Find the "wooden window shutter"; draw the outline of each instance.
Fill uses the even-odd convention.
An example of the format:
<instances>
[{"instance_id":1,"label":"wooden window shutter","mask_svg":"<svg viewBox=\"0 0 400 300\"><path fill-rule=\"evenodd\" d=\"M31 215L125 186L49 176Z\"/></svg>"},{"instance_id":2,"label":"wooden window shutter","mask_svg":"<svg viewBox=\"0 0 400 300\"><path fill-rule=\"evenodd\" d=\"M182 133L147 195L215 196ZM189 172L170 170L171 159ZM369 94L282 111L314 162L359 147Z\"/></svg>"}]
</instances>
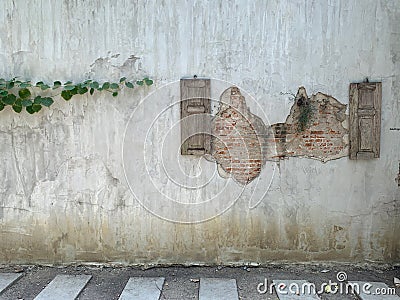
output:
<instances>
[{"instance_id":1,"label":"wooden window shutter","mask_svg":"<svg viewBox=\"0 0 400 300\"><path fill-rule=\"evenodd\" d=\"M181 79L180 83L181 97L181 155L202 155L210 152L211 146L211 131L209 117L211 111L210 90L210 79Z\"/></svg>"},{"instance_id":2,"label":"wooden window shutter","mask_svg":"<svg viewBox=\"0 0 400 300\"><path fill-rule=\"evenodd\" d=\"M350 128L349 132L350 148L350 159L366 159L379 158L380 154L381 107L382 95L382 83L378 82L372 83L367 82L363 83L350 83L349 96Z\"/></svg>"}]
</instances>

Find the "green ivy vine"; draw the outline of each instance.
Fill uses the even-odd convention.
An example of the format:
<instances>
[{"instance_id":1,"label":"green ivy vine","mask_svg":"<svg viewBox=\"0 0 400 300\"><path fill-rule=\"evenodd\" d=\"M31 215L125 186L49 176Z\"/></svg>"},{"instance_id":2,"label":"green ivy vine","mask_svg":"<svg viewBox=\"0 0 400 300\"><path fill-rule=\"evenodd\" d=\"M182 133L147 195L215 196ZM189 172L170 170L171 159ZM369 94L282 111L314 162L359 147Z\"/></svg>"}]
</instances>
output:
<instances>
[{"instance_id":1,"label":"green ivy vine","mask_svg":"<svg viewBox=\"0 0 400 300\"><path fill-rule=\"evenodd\" d=\"M147 77L141 80L133 81L127 81L126 77L120 78L119 82L106 82L100 83L90 79L80 83L74 83L70 81L63 83L60 81L54 81L52 85L40 81L34 84L30 81L23 81L19 80L15 77L10 80L0 79L0 112L6 107L11 106L14 112L19 113L25 108L28 113L33 114L39 112L43 107L50 107L54 102L54 98L60 95L64 100L69 101L74 95L83 95L87 93L93 95L96 91L100 92L105 91L110 93L114 97L118 96L118 93L125 87L133 89L135 85L141 86L145 85L149 86L153 84L153 81Z\"/></svg>"},{"instance_id":2,"label":"green ivy vine","mask_svg":"<svg viewBox=\"0 0 400 300\"><path fill-rule=\"evenodd\" d=\"M300 111L298 115L298 132L303 132L308 126L314 115L314 108L310 102L309 103L309 99L304 99L306 98L302 96L297 100L297 104L299 107Z\"/></svg>"}]
</instances>

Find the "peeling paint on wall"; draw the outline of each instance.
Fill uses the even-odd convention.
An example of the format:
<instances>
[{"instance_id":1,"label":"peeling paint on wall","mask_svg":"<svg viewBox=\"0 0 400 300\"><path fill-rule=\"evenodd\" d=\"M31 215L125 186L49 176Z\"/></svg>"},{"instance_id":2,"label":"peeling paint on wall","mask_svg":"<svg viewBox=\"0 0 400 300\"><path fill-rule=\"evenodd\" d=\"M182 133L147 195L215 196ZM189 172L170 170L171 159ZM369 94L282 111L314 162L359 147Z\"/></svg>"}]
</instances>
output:
<instances>
[{"instance_id":1,"label":"peeling paint on wall","mask_svg":"<svg viewBox=\"0 0 400 300\"><path fill-rule=\"evenodd\" d=\"M110 53L106 56L97 58L90 66L90 71L86 73L89 78L100 78L106 76L112 76L112 78L119 78L123 76L129 78L137 78L139 72L141 68L139 62L140 58L132 54L127 57L123 57L120 53L113 54Z\"/></svg>"}]
</instances>

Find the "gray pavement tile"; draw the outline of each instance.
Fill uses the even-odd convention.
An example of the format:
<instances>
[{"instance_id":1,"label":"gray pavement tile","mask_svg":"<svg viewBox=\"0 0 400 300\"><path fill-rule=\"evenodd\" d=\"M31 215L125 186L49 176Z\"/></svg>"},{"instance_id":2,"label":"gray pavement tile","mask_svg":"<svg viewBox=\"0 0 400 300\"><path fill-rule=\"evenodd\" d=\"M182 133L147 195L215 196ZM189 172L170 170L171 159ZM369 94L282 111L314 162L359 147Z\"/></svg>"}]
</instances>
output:
<instances>
[{"instance_id":1,"label":"gray pavement tile","mask_svg":"<svg viewBox=\"0 0 400 300\"><path fill-rule=\"evenodd\" d=\"M56 299L71 300L75 299L84 288L91 278L91 275L57 275L37 296L34 300L52 300Z\"/></svg>"},{"instance_id":2,"label":"gray pavement tile","mask_svg":"<svg viewBox=\"0 0 400 300\"><path fill-rule=\"evenodd\" d=\"M22 275L23 274L9 273L0 273L0 294L1 294L12 284L19 279Z\"/></svg>"},{"instance_id":3,"label":"gray pavement tile","mask_svg":"<svg viewBox=\"0 0 400 300\"><path fill-rule=\"evenodd\" d=\"M120 300L158 300L162 291L165 278L161 277L131 277L128 281L119 299Z\"/></svg>"},{"instance_id":4,"label":"gray pavement tile","mask_svg":"<svg viewBox=\"0 0 400 300\"><path fill-rule=\"evenodd\" d=\"M200 278L199 300L238 300L237 284L235 279L217 278Z\"/></svg>"}]
</instances>

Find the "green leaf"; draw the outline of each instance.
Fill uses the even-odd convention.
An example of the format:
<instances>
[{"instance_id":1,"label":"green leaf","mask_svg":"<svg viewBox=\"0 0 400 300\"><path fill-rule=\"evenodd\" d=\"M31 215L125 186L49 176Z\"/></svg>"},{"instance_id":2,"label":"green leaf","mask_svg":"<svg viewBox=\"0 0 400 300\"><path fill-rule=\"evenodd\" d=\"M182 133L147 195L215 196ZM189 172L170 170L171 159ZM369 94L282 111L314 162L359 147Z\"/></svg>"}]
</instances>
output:
<instances>
[{"instance_id":1,"label":"green leaf","mask_svg":"<svg viewBox=\"0 0 400 300\"><path fill-rule=\"evenodd\" d=\"M40 81L36 83L36 87L37 86L39 87L44 84L44 82Z\"/></svg>"},{"instance_id":2,"label":"green leaf","mask_svg":"<svg viewBox=\"0 0 400 300\"><path fill-rule=\"evenodd\" d=\"M20 84L20 87L23 88L31 87L32 85L32 84L28 82L24 82Z\"/></svg>"},{"instance_id":3,"label":"green leaf","mask_svg":"<svg viewBox=\"0 0 400 300\"><path fill-rule=\"evenodd\" d=\"M14 83L12 80L11 82L7 82L6 86L8 90L9 89L12 89L14 87Z\"/></svg>"},{"instance_id":4,"label":"green leaf","mask_svg":"<svg viewBox=\"0 0 400 300\"><path fill-rule=\"evenodd\" d=\"M67 101L71 99L73 95L69 92L71 91L63 90L61 93L61 97L65 100Z\"/></svg>"},{"instance_id":5,"label":"green leaf","mask_svg":"<svg viewBox=\"0 0 400 300\"><path fill-rule=\"evenodd\" d=\"M59 81L54 81L53 85L53 89L57 89L57 88L61 87L62 83Z\"/></svg>"},{"instance_id":6,"label":"green leaf","mask_svg":"<svg viewBox=\"0 0 400 300\"><path fill-rule=\"evenodd\" d=\"M71 95L75 95L78 94L78 88L76 85L75 88L69 91Z\"/></svg>"},{"instance_id":7,"label":"green leaf","mask_svg":"<svg viewBox=\"0 0 400 300\"><path fill-rule=\"evenodd\" d=\"M43 90L45 90L50 88L50 86L46 84L43 84L39 87Z\"/></svg>"},{"instance_id":8,"label":"green leaf","mask_svg":"<svg viewBox=\"0 0 400 300\"><path fill-rule=\"evenodd\" d=\"M3 97L8 95L8 91L6 90L0 90L0 96L2 96Z\"/></svg>"},{"instance_id":9,"label":"green leaf","mask_svg":"<svg viewBox=\"0 0 400 300\"><path fill-rule=\"evenodd\" d=\"M42 106L39 104L34 104L33 103L32 108L34 112L39 112L41 110Z\"/></svg>"},{"instance_id":10,"label":"green leaf","mask_svg":"<svg viewBox=\"0 0 400 300\"><path fill-rule=\"evenodd\" d=\"M52 98L48 97L44 98L41 98L41 104L47 107L51 106L54 102L54 100Z\"/></svg>"},{"instance_id":11,"label":"green leaf","mask_svg":"<svg viewBox=\"0 0 400 300\"><path fill-rule=\"evenodd\" d=\"M142 80L138 80L137 82L136 80L136 84L140 86L143 86L144 82Z\"/></svg>"},{"instance_id":12,"label":"green leaf","mask_svg":"<svg viewBox=\"0 0 400 300\"><path fill-rule=\"evenodd\" d=\"M149 86L153 84L153 81L149 79L146 79L145 82L147 86Z\"/></svg>"},{"instance_id":13,"label":"green leaf","mask_svg":"<svg viewBox=\"0 0 400 300\"><path fill-rule=\"evenodd\" d=\"M90 95L93 95L94 91L94 88L90 88Z\"/></svg>"},{"instance_id":14,"label":"green leaf","mask_svg":"<svg viewBox=\"0 0 400 300\"><path fill-rule=\"evenodd\" d=\"M72 83L72 81L68 81L64 84L67 85L73 84Z\"/></svg>"},{"instance_id":15,"label":"green leaf","mask_svg":"<svg viewBox=\"0 0 400 300\"><path fill-rule=\"evenodd\" d=\"M113 92L112 95L114 97L118 96L118 92Z\"/></svg>"},{"instance_id":16,"label":"green leaf","mask_svg":"<svg viewBox=\"0 0 400 300\"><path fill-rule=\"evenodd\" d=\"M17 113L20 113L22 110L22 106L14 104L15 105L12 105L13 110Z\"/></svg>"},{"instance_id":17,"label":"green leaf","mask_svg":"<svg viewBox=\"0 0 400 300\"><path fill-rule=\"evenodd\" d=\"M110 88L110 83L108 82L104 82L102 86L102 89L105 90Z\"/></svg>"},{"instance_id":18,"label":"green leaf","mask_svg":"<svg viewBox=\"0 0 400 300\"><path fill-rule=\"evenodd\" d=\"M64 90L69 91L74 89L75 87L75 85L66 85L64 88Z\"/></svg>"},{"instance_id":19,"label":"green leaf","mask_svg":"<svg viewBox=\"0 0 400 300\"><path fill-rule=\"evenodd\" d=\"M81 95L86 94L84 93L88 92L88 88L86 87L79 87L78 89L78 93Z\"/></svg>"},{"instance_id":20,"label":"green leaf","mask_svg":"<svg viewBox=\"0 0 400 300\"><path fill-rule=\"evenodd\" d=\"M26 99L30 97L31 96L31 92L28 90L30 89L24 88L18 91L20 92L18 92L19 96L23 99Z\"/></svg>"},{"instance_id":21,"label":"green leaf","mask_svg":"<svg viewBox=\"0 0 400 300\"><path fill-rule=\"evenodd\" d=\"M95 81L96 82L92 82L90 85L90 87L94 89L98 89L99 87L99 83Z\"/></svg>"},{"instance_id":22,"label":"green leaf","mask_svg":"<svg viewBox=\"0 0 400 300\"><path fill-rule=\"evenodd\" d=\"M110 86L111 89L119 89L119 85L116 83L112 83Z\"/></svg>"},{"instance_id":23,"label":"green leaf","mask_svg":"<svg viewBox=\"0 0 400 300\"><path fill-rule=\"evenodd\" d=\"M126 79L126 77L121 77L123 78L120 78L119 82L121 83L125 81Z\"/></svg>"},{"instance_id":24,"label":"green leaf","mask_svg":"<svg viewBox=\"0 0 400 300\"><path fill-rule=\"evenodd\" d=\"M30 106L32 105L32 101L29 99L24 99L21 101L21 105L24 107Z\"/></svg>"},{"instance_id":25,"label":"green leaf","mask_svg":"<svg viewBox=\"0 0 400 300\"><path fill-rule=\"evenodd\" d=\"M13 110L18 113L20 113L22 110L22 105L21 103L22 101L19 97L12 106Z\"/></svg>"},{"instance_id":26,"label":"green leaf","mask_svg":"<svg viewBox=\"0 0 400 300\"><path fill-rule=\"evenodd\" d=\"M33 114L36 112L34 111L32 106L28 106L27 105L26 110L29 114Z\"/></svg>"},{"instance_id":27,"label":"green leaf","mask_svg":"<svg viewBox=\"0 0 400 300\"><path fill-rule=\"evenodd\" d=\"M9 105L13 105L16 100L16 96L12 94L8 94L7 96L2 98L2 102L5 104Z\"/></svg>"},{"instance_id":28,"label":"green leaf","mask_svg":"<svg viewBox=\"0 0 400 300\"><path fill-rule=\"evenodd\" d=\"M41 101L42 97L40 96L36 96L34 99L33 103L36 104L41 104Z\"/></svg>"},{"instance_id":29,"label":"green leaf","mask_svg":"<svg viewBox=\"0 0 400 300\"><path fill-rule=\"evenodd\" d=\"M0 103L0 110L1 112L4 108L5 106L1 101Z\"/></svg>"},{"instance_id":30,"label":"green leaf","mask_svg":"<svg viewBox=\"0 0 400 300\"><path fill-rule=\"evenodd\" d=\"M125 82L126 87L130 88L134 88L134 86L132 82Z\"/></svg>"}]
</instances>

